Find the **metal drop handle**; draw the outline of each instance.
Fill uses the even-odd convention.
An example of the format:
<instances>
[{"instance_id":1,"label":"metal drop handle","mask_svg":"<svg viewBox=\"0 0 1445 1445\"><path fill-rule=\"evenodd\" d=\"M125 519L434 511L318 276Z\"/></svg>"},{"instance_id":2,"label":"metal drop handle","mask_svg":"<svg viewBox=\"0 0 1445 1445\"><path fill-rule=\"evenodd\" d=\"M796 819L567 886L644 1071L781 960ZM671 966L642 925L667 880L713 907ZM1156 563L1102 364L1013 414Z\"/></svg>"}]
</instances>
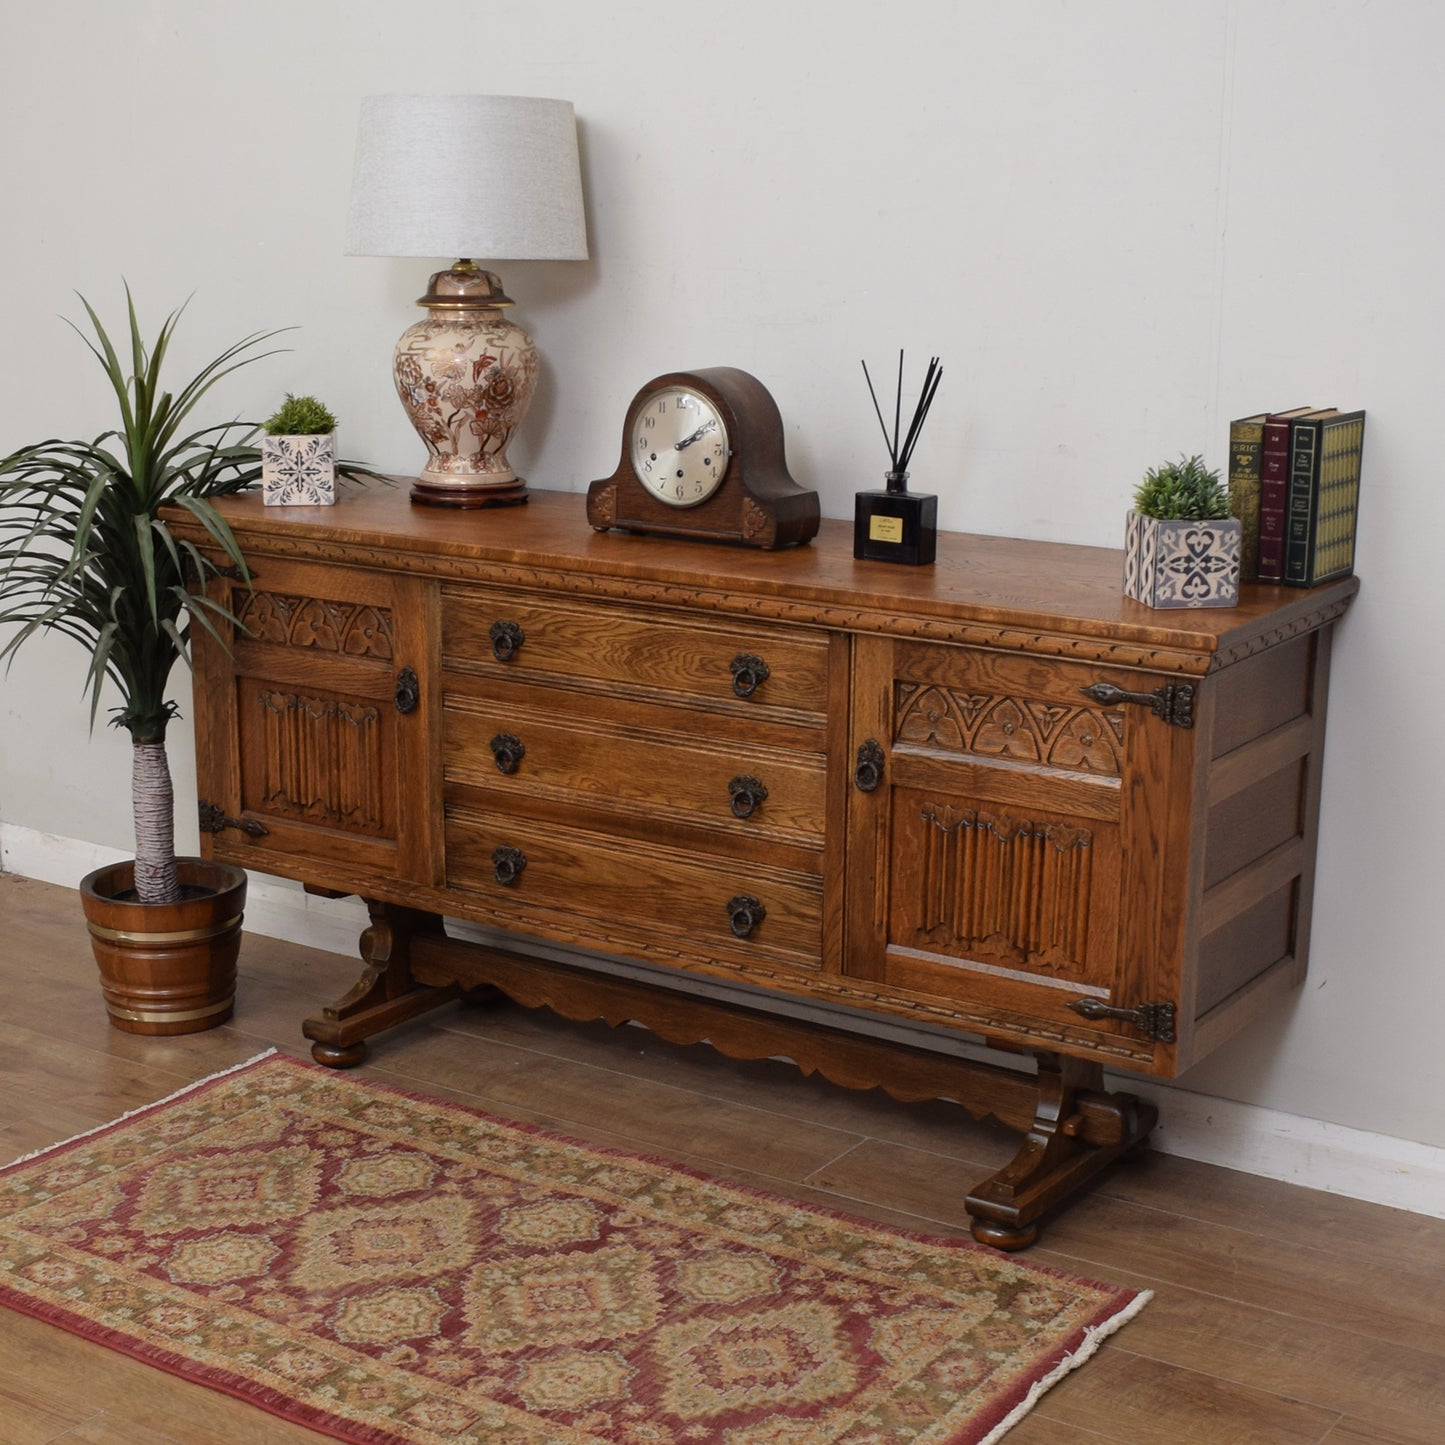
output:
<instances>
[{"instance_id":1,"label":"metal drop handle","mask_svg":"<svg viewBox=\"0 0 1445 1445\"><path fill-rule=\"evenodd\" d=\"M758 777L751 775L739 775L732 778L728 785L731 810L734 816L740 819L747 819L768 798L768 789Z\"/></svg>"},{"instance_id":2,"label":"metal drop handle","mask_svg":"<svg viewBox=\"0 0 1445 1445\"><path fill-rule=\"evenodd\" d=\"M510 733L500 733L492 737L488 745L494 756L496 766L501 773L508 775L515 773L520 762L525 757L526 749L520 739Z\"/></svg>"},{"instance_id":3,"label":"metal drop handle","mask_svg":"<svg viewBox=\"0 0 1445 1445\"><path fill-rule=\"evenodd\" d=\"M413 712L419 704L419 681L416 672L411 667L405 667L398 672L395 685L394 704L397 712L404 715Z\"/></svg>"},{"instance_id":4,"label":"metal drop handle","mask_svg":"<svg viewBox=\"0 0 1445 1445\"><path fill-rule=\"evenodd\" d=\"M508 662L512 659L525 641L525 633L518 623L508 620L498 620L491 625L489 632L494 657L500 662Z\"/></svg>"},{"instance_id":5,"label":"metal drop handle","mask_svg":"<svg viewBox=\"0 0 1445 1445\"><path fill-rule=\"evenodd\" d=\"M854 777L855 786L862 792L873 792L882 781L885 759L883 749L877 740L869 738L857 749Z\"/></svg>"},{"instance_id":6,"label":"metal drop handle","mask_svg":"<svg viewBox=\"0 0 1445 1445\"><path fill-rule=\"evenodd\" d=\"M733 658L730 664L733 692L742 699L751 696L770 676L770 668L763 658L755 654L741 653Z\"/></svg>"},{"instance_id":7,"label":"metal drop handle","mask_svg":"<svg viewBox=\"0 0 1445 1445\"><path fill-rule=\"evenodd\" d=\"M519 849L508 846L500 846L493 850L492 858L495 878L498 884L509 887L514 885L527 865L526 855Z\"/></svg>"},{"instance_id":8,"label":"metal drop handle","mask_svg":"<svg viewBox=\"0 0 1445 1445\"><path fill-rule=\"evenodd\" d=\"M762 922L766 916L766 910L763 904L755 897L748 895L736 895L725 904L732 933L740 939L749 937L758 924Z\"/></svg>"}]
</instances>

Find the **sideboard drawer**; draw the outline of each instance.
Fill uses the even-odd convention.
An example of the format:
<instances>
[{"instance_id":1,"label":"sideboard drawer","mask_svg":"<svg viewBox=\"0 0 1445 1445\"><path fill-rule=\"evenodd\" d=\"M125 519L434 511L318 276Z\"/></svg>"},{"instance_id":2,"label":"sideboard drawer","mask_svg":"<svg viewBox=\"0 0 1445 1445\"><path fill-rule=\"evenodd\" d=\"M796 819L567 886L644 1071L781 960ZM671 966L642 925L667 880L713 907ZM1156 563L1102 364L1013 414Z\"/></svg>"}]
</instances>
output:
<instances>
[{"instance_id":1,"label":"sideboard drawer","mask_svg":"<svg viewBox=\"0 0 1445 1445\"><path fill-rule=\"evenodd\" d=\"M644 934L686 963L690 957L706 963L719 957L815 970L821 967L823 885L821 878L746 862L729 862L586 831L547 826L511 815L457 806L448 810L446 821L447 886L467 891L498 924L560 941L596 945ZM740 900L751 898L761 905L761 914L749 927Z\"/></svg>"},{"instance_id":2,"label":"sideboard drawer","mask_svg":"<svg viewBox=\"0 0 1445 1445\"><path fill-rule=\"evenodd\" d=\"M671 716L658 707L616 718L591 715L579 699L558 697L545 707L503 698L448 695L443 708L443 755L445 784L491 795L492 805L517 810L536 800L632 820L646 830L665 820L719 835L717 845L783 843L821 851L823 845L826 759L822 752L800 752L729 738L712 738L651 725Z\"/></svg>"},{"instance_id":3,"label":"sideboard drawer","mask_svg":"<svg viewBox=\"0 0 1445 1445\"><path fill-rule=\"evenodd\" d=\"M827 711L829 645L825 633L755 624L699 622L682 615L599 603L573 603L481 588L446 587L442 594L442 665L463 672L498 675L616 694L685 700L724 710L792 714L800 721L822 721Z\"/></svg>"}]
</instances>

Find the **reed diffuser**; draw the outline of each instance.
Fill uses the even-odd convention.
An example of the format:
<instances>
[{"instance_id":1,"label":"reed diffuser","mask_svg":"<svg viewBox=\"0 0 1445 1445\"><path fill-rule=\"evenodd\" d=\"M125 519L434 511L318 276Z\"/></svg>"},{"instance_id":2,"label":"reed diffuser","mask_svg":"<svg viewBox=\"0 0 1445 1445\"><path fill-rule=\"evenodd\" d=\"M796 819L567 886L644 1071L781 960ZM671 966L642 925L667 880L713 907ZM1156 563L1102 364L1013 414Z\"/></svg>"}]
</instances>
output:
<instances>
[{"instance_id":1,"label":"reed diffuser","mask_svg":"<svg viewBox=\"0 0 1445 1445\"><path fill-rule=\"evenodd\" d=\"M884 489L858 492L855 507L854 556L859 559L888 561L911 565L931 564L935 561L937 529L937 496L909 492L907 486L910 460L942 375L938 357L931 358L912 418L905 432L901 427L904 353L900 350L893 431L890 436L865 360L862 367L891 461Z\"/></svg>"}]
</instances>

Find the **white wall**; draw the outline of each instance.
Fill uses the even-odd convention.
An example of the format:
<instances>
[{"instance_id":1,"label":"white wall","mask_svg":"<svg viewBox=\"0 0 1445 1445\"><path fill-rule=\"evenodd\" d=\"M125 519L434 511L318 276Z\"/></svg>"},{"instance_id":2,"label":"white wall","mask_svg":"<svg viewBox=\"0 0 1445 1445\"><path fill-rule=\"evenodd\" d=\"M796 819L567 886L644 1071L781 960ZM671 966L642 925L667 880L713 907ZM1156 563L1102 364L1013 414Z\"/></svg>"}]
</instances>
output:
<instances>
[{"instance_id":1,"label":"white wall","mask_svg":"<svg viewBox=\"0 0 1445 1445\"><path fill-rule=\"evenodd\" d=\"M502 268L544 355L544 387L513 457L535 484L575 490L614 467L625 405L642 380L678 366L738 364L766 381L785 415L791 467L834 517L849 515L854 490L878 484L886 461L858 366L941 354L947 372L914 464L914 485L940 493L941 522L956 529L1118 545L1128 493L1146 465L1194 450L1223 465L1229 417L1303 402L1369 409L1358 602L1337 633L1311 978L1297 998L1187 1076L1204 1094L1445 1147L1444 978L1436 918L1445 802L1436 732L1445 696L1436 550L1445 525L1435 434L1441 367L1442 103L1436 69L1445 40L1445 9L1362 0L908 1L864 9L816 0L467 3L430 11L374 0L259 0L240 8L183 0L53 0L0 13L0 452L45 435L89 435L109 423L103 377L57 314L79 316L79 288L118 326L124 275L150 323L195 291L175 352L176 378L250 330L297 324L292 351L239 377L223 398L227 413L266 413L287 389L320 392L343 418L343 451L394 471L414 470L420 449L391 392L389 353L425 283L426 263L343 257L341 247L358 97L386 91L497 91L571 98L580 115L593 261ZM107 730L86 741L80 651L56 641L23 652L0 691L0 823L116 848L130 843L127 742ZM178 790L192 797L188 726L173 733Z\"/></svg>"}]
</instances>

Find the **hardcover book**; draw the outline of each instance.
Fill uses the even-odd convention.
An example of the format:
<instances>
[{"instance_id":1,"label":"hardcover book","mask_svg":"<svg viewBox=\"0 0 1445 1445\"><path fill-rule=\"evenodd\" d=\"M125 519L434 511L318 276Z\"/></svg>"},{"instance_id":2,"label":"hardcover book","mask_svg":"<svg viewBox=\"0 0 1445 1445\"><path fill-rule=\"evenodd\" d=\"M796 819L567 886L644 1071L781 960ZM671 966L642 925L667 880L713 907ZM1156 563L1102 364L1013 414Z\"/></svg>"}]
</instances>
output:
<instances>
[{"instance_id":1,"label":"hardcover book","mask_svg":"<svg viewBox=\"0 0 1445 1445\"><path fill-rule=\"evenodd\" d=\"M1283 577L1290 460L1290 430L1293 419L1312 413L1313 408L1301 407L1287 412L1267 414L1262 424L1260 496L1257 560L1257 580L1262 583L1281 583Z\"/></svg>"},{"instance_id":2,"label":"hardcover book","mask_svg":"<svg viewBox=\"0 0 1445 1445\"><path fill-rule=\"evenodd\" d=\"M1257 581L1260 514L1260 493L1263 432L1268 413L1234 420L1229 425L1228 496L1230 514L1241 521L1242 533L1240 582Z\"/></svg>"},{"instance_id":3,"label":"hardcover book","mask_svg":"<svg viewBox=\"0 0 1445 1445\"><path fill-rule=\"evenodd\" d=\"M1291 423L1291 456L1283 580L1287 585L1309 587L1351 573L1353 568L1365 414L1363 410L1309 415Z\"/></svg>"}]
</instances>

